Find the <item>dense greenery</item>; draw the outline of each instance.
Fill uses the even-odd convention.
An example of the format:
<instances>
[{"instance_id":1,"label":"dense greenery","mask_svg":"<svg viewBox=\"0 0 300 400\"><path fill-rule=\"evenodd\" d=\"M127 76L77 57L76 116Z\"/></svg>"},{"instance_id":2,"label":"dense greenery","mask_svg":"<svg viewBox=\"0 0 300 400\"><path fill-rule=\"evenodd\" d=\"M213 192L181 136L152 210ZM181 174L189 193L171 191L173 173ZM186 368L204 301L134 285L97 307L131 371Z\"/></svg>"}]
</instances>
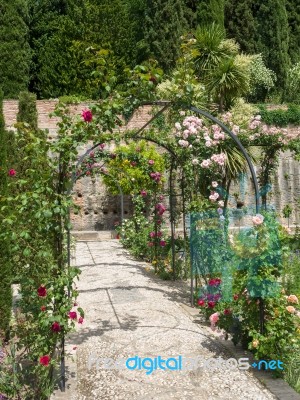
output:
<instances>
[{"instance_id":1,"label":"dense greenery","mask_svg":"<svg viewBox=\"0 0 300 400\"><path fill-rule=\"evenodd\" d=\"M11 287L11 266L9 254L10 242L7 238L6 240L0 240L0 266L1 270L0 289L0 336L7 336L8 332L11 315L12 294ZM8 188L7 188L9 176L9 171L10 167L8 159L8 135L4 126L4 119L2 107L3 101L3 93L0 91L0 144L1 142L0 151L0 198L6 196L8 192ZM9 205L6 202L5 206Z\"/></svg>"},{"instance_id":2,"label":"dense greenery","mask_svg":"<svg viewBox=\"0 0 300 400\"><path fill-rule=\"evenodd\" d=\"M65 95L76 95L82 98L99 98L103 95L99 89L99 82L111 69L116 85L122 85L124 81L124 67L131 69L151 58L158 60L158 66L168 73L173 70L180 55L180 39L183 34L191 33L198 27L204 28L214 23L227 32L227 37L235 39L244 53L251 54L261 53L266 66L277 74L276 91L280 100L285 93L288 71L291 66L299 61L300 40L299 31L300 9L295 0L281 0L261 2L257 0L198 1L190 0L137 0L133 1L107 0L43 0L38 2L33 0L19 0L13 3L6 0L1 0L0 52L1 56L0 68L3 72L0 79L5 98L17 98L20 91L28 89L37 94L38 98L53 98ZM257 99L264 100L267 91L257 94Z\"/></svg>"},{"instance_id":3,"label":"dense greenery","mask_svg":"<svg viewBox=\"0 0 300 400\"><path fill-rule=\"evenodd\" d=\"M5 98L16 98L21 90L26 90L29 82L29 70L31 57L31 53L28 41L28 29L27 25L28 19L28 9L26 0L18 0L14 1L6 0L1 0L0 5L0 69L1 73L0 82Z\"/></svg>"}]
</instances>

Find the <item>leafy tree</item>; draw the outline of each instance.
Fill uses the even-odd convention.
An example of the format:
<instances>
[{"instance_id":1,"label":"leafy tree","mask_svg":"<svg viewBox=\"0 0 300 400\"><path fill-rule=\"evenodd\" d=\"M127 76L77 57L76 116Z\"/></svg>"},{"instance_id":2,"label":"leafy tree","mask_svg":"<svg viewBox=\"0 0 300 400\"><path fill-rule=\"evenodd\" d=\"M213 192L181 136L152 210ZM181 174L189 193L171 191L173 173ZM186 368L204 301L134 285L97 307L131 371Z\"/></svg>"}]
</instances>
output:
<instances>
[{"instance_id":1,"label":"leafy tree","mask_svg":"<svg viewBox=\"0 0 300 400\"><path fill-rule=\"evenodd\" d=\"M184 14L184 4L182 0L146 0L145 19L143 34L143 38L138 45L140 50L138 56L138 61L144 61L145 59L152 58L156 59L163 68L168 71L174 66L175 62L179 55L180 47L180 37L183 34L187 24Z\"/></svg>"},{"instance_id":2,"label":"leafy tree","mask_svg":"<svg viewBox=\"0 0 300 400\"><path fill-rule=\"evenodd\" d=\"M0 82L5 98L16 98L21 90L26 90L29 82L29 71L31 55L28 40L28 28L26 24L28 16L27 4L26 0L1 0L0 5L0 72L1 70Z\"/></svg>"},{"instance_id":3,"label":"leafy tree","mask_svg":"<svg viewBox=\"0 0 300 400\"><path fill-rule=\"evenodd\" d=\"M290 59L288 54L289 38L288 16L286 11L285 0L267 0L263 2L256 0L253 8L258 27L256 32L257 34L257 52L262 53L267 66L269 68L275 72L277 76L277 86L281 92L285 88L287 77L287 73L290 63Z\"/></svg>"},{"instance_id":4,"label":"leafy tree","mask_svg":"<svg viewBox=\"0 0 300 400\"><path fill-rule=\"evenodd\" d=\"M300 61L300 3L296 0L287 0L286 3L287 15L288 13L289 33L290 37L289 44L289 54L291 58L292 63L296 63L296 62Z\"/></svg>"},{"instance_id":5,"label":"leafy tree","mask_svg":"<svg viewBox=\"0 0 300 400\"><path fill-rule=\"evenodd\" d=\"M254 0L227 0L225 4L225 26L228 37L233 38L238 42L240 46L242 51L252 54L256 52L256 39L255 35L256 27L256 21L253 14L253 6Z\"/></svg>"},{"instance_id":6,"label":"leafy tree","mask_svg":"<svg viewBox=\"0 0 300 400\"><path fill-rule=\"evenodd\" d=\"M53 65L54 60L44 58L43 55L44 54L43 50L46 46L49 52L49 41L51 42L52 37L61 29L63 17L67 14L68 7L67 0L42 0L38 1L32 0L28 0L29 10L30 45L33 53L32 56L33 61L31 65L31 78L29 87L31 91L36 92L39 97L51 97L50 93L47 92L43 93L45 88L49 82L43 82L43 78L45 78L45 72L41 73L42 69L50 72ZM55 60L60 59L60 51L63 49L56 48ZM53 56L53 52L51 50L51 56ZM48 66L43 65L48 63Z\"/></svg>"},{"instance_id":7,"label":"leafy tree","mask_svg":"<svg viewBox=\"0 0 300 400\"><path fill-rule=\"evenodd\" d=\"M225 0L201 0L197 2L197 23L202 26L207 25L211 25L209 24L215 23L221 27L224 27L224 12Z\"/></svg>"}]
</instances>

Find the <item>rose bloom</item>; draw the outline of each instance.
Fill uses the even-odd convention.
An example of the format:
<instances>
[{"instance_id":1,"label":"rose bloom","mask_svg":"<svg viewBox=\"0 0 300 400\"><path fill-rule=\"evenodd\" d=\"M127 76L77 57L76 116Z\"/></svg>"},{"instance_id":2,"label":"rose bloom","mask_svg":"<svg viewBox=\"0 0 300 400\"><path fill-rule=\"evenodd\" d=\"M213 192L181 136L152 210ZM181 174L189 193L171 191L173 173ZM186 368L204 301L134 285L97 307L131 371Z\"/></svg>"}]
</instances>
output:
<instances>
[{"instance_id":1,"label":"rose bloom","mask_svg":"<svg viewBox=\"0 0 300 400\"><path fill-rule=\"evenodd\" d=\"M40 310L41 308L41 311L46 311L46 306L41 306Z\"/></svg>"},{"instance_id":2,"label":"rose bloom","mask_svg":"<svg viewBox=\"0 0 300 400\"><path fill-rule=\"evenodd\" d=\"M40 364L44 366L48 366L50 361L50 356L48 355L43 355L45 356L41 356L39 360Z\"/></svg>"},{"instance_id":3,"label":"rose bloom","mask_svg":"<svg viewBox=\"0 0 300 400\"><path fill-rule=\"evenodd\" d=\"M260 214L255 214L257 215L252 218L253 224L257 226L262 224L264 220L264 217Z\"/></svg>"},{"instance_id":4,"label":"rose bloom","mask_svg":"<svg viewBox=\"0 0 300 400\"><path fill-rule=\"evenodd\" d=\"M53 332L57 332L61 331L61 327L59 323L57 322L53 322L53 325L52 323L51 329Z\"/></svg>"},{"instance_id":5,"label":"rose bloom","mask_svg":"<svg viewBox=\"0 0 300 400\"><path fill-rule=\"evenodd\" d=\"M147 192L144 190L143 189L140 193L142 197L146 197L147 196Z\"/></svg>"},{"instance_id":6,"label":"rose bloom","mask_svg":"<svg viewBox=\"0 0 300 400\"><path fill-rule=\"evenodd\" d=\"M218 182L214 181L211 183L212 187L216 188L217 186L218 188Z\"/></svg>"},{"instance_id":7,"label":"rose bloom","mask_svg":"<svg viewBox=\"0 0 300 400\"><path fill-rule=\"evenodd\" d=\"M149 165L153 165L154 164L154 160L149 160L148 163Z\"/></svg>"},{"instance_id":8,"label":"rose bloom","mask_svg":"<svg viewBox=\"0 0 300 400\"><path fill-rule=\"evenodd\" d=\"M47 295L47 291L44 285L41 285L37 290L38 296L41 297L45 297Z\"/></svg>"},{"instance_id":9,"label":"rose bloom","mask_svg":"<svg viewBox=\"0 0 300 400\"><path fill-rule=\"evenodd\" d=\"M91 111L87 109L88 110L83 110L82 115L83 118L85 122L91 122L93 117L92 113Z\"/></svg>"},{"instance_id":10,"label":"rose bloom","mask_svg":"<svg viewBox=\"0 0 300 400\"><path fill-rule=\"evenodd\" d=\"M259 340L253 340L252 344L253 348L257 348L259 344Z\"/></svg>"},{"instance_id":11,"label":"rose bloom","mask_svg":"<svg viewBox=\"0 0 300 400\"><path fill-rule=\"evenodd\" d=\"M205 301L202 299L198 299L197 304L201 307L205 306Z\"/></svg>"},{"instance_id":12,"label":"rose bloom","mask_svg":"<svg viewBox=\"0 0 300 400\"><path fill-rule=\"evenodd\" d=\"M149 236L152 238L154 238L156 236L155 232L150 232Z\"/></svg>"},{"instance_id":13,"label":"rose bloom","mask_svg":"<svg viewBox=\"0 0 300 400\"><path fill-rule=\"evenodd\" d=\"M289 295L287 299L288 301L288 302L296 304L300 303L299 302L299 301L296 295L290 295L290 297Z\"/></svg>"},{"instance_id":14,"label":"rose bloom","mask_svg":"<svg viewBox=\"0 0 300 400\"><path fill-rule=\"evenodd\" d=\"M82 324L84 320L83 317L81 317L78 319L78 323L81 324Z\"/></svg>"},{"instance_id":15,"label":"rose bloom","mask_svg":"<svg viewBox=\"0 0 300 400\"><path fill-rule=\"evenodd\" d=\"M235 294L233 297L234 300L238 300L239 297L238 294Z\"/></svg>"},{"instance_id":16,"label":"rose bloom","mask_svg":"<svg viewBox=\"0 0 300 400\"><path fill-rule=\"evenodd\" d=\"M166 244L167 243L163 240L160 241L160 246L164 247Z\"/></svg>"},{"instance_id":17,"label":"rose bloom","mask_svg":"<svg viewBox=\"0 0 300 400\"><path fill-rule=\"evenodd\" d=\"M213 313L209 318L210 322L214 325L215 324L219 321L219 313L217 312L215 313Z\"/></svg>"},{"instance_id":18,"label":"rose bloom","mask_svg":"<svg viewBox=\"0 0 300 400\"><path fill-rule=\"evenodd\" d=\"M214 308L216 304L214 301L209 301L208 304L209 309L210 308Z\"/></svg>"},{"instance_id":19,"label":"rose bloom","mask_svg":"<svg viewBox=\"0 0 300 400\"><path fill-rule=\"evenodd\" d=\"M73 320L76 319L77 319L77 313L73 311L70 311L69 314L69 318Z\"/></svg>"},{"instance_id":20,"label":"rose bloom","mask_svg":"<svg viewBox=\"0 0 300 400\"><path fill-rule=\"evenodd\" d=\"M10 169L8 173L10 177L11 176L15 176L16 175L16 171L14 169Z\"/></svg>"},{"instance_id":21,"label":"rose bloom","mask_svg":"<svg viewBox=\"0 0 300 400\"><path fill-rule=\"evenodd\" d=\"M227 309L224 310L224 315L230 315L231 314L231 310Z\"/></svg>"},{"instance_id":22,"label":"rose bloom","mask_svg":"<svg viewBox=\"0 0 300 400\"><path fill-rule=\"evenodd\" d=\"M286 309L288 312L294 314L296 310L293 306L287 306Z\"/></svg>"}]
</instances>

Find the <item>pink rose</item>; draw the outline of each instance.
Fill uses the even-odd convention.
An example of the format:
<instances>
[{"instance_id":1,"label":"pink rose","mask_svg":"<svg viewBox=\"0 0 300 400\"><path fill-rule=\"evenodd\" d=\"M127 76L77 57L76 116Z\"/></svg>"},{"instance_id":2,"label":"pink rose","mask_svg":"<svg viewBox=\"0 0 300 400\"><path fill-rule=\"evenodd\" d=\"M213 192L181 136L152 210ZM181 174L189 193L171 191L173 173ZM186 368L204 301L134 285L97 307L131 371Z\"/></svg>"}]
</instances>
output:
<instances>
[{"instance_id":1,"label":"pink rose","mask_svg":"<svg viewBox=\"0 0 300 400\"><path fill-rule=\"evenodd\" d=\"M144 190L143 189L140 193L142 197L146 197L147 196L147 192Z\"/></svg>"},{"instance_id":2,"label":"pink rose","mask_svg":"<svg viewBox=\"0 0 300 400\"><path fill-rule=\"evenodd\" d=\"M160 246L164 247L166 244L167 243L163 240L161 240L159 244L160 244Z\"/></svg>"},{"instance_id":3,"label":"pink rose","mask_svg":"<svg viewBox=\"0 0 300 400\"><path fill-rule=\"evenodd\" d=\"M156 235L156 233L154 232L150 232L149 236L152 238L154 238Z\"/></svg>"},{"instance_id":4,"label":"pink rose","mask_svg":"<svg viewBox=\"0 0 300 400\"><path fill-rule=\"evenodd\" d=\"M215 313L213 313L209 318L209 319L211 323L211 324L215 325L219 320L219 313L217 312Z\"/></svg>"},{"instance_id":5,"label":"pink rose","mask_svg":"<svg viewBox=\"0 0 300 400\"><path fill-rule=\"evenodd\" d=\"M154 165L154 160L149 160L148 163L150 165Z\"/></svg>"},{"instance_id":6,"label":"pink rose","mask_svg":"<svg viewBox=\"0 0 300 400\"><path fill-rule=\"evenodd\" d=\"M257 226L262 224L264 220L264 217L260 214L255 214L257 215L253 217L252 220L253 224Z\"/></svg>"},{"instance_id":7,"label":"pink rose","mask_svg":"<svg viewBox=\"0 0 300 400\"><path fill-rule=\"evenodd\" d=\"M83 317L81 317L78 319L78 323L81 324L82 324L84 320Z\"/></svg>"}]
</instances>

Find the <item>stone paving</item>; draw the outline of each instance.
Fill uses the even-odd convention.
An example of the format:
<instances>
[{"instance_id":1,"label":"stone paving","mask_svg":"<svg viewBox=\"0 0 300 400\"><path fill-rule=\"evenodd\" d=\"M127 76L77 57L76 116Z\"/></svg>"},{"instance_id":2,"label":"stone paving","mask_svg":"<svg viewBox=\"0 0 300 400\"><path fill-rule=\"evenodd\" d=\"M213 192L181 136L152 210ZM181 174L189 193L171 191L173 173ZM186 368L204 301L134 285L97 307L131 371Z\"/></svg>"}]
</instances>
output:
<instances>
[{"instance_id":1,"label":"stone paving","mask_svg":"<svg viewBox=\"0 0 300 400\"><path fill-rule=\"evenodd\" d=\"M68 341L68 347L74 355L74 363L69 361L69 373L77 376L70 379L70 389L64 394L52 397L73 400L98 400L149 399L166 400L172 399L185 400L193 399L212 400L267 400L276 398L249 372L236 369L224 371L218 370L210 371L201 367L188 371L167 371L157 370L148 376L145 370L111 369L101 369L101 361L97 370L95 359L92 363L90 357L99 358L155 357L160 356L165 358L182 356L191 358L202 357L206 359L213 357L221 357L225 359L232 357L209 334L207 328L194 323L181 304L189 304L189 294L186 286L181 283L163 281L155 277L146 264L132 259L116 240L108 240L99 242L78 242L76 250L76 263L82 271L78 285L79 293L79 304L84 310L86 314L84 323ZM76 379L77 387L73 386Z\"/></svg>"}]
</instances>

